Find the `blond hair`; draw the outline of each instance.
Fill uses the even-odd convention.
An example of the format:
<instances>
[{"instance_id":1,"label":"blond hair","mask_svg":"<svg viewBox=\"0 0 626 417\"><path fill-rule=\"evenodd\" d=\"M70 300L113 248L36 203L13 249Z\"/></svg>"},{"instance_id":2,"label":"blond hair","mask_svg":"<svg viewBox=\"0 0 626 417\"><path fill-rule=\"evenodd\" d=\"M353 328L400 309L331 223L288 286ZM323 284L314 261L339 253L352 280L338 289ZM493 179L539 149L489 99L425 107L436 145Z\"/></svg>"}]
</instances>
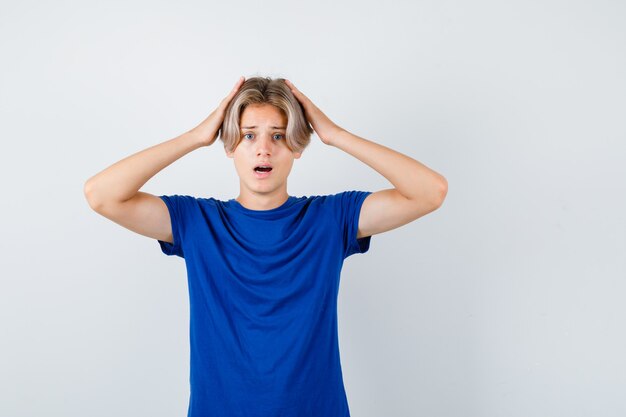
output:
<instances>
[{"instance_id":1,"label":"blond hair","mask_svg":"<svg viewBox=\"0 0 626 417\"><path fill-rule=\"evenodd\" d=\"M223 123L220 129L220 138L227 152L233 152L241 140L240 122L243 111L249 104L270 104L280 109L287 118L287 124L285 137L287 146L291 151L300 153L309 145L311 135L314 131L306 119L301 105L282 78L271 79L270 77L252 77L245 81L227 107Z\"/></svg>"}]
</instances>

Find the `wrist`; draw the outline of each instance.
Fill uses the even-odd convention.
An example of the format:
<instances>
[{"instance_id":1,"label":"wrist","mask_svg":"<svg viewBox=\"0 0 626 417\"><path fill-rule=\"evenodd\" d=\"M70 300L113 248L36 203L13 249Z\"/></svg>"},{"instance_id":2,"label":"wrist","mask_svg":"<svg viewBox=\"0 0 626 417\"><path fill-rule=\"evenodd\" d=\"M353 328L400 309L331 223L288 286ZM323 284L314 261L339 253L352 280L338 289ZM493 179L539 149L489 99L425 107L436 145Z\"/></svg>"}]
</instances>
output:
<instances>
[{"instance_id":1,"label":"wrist","mask_svg":"<svg viewBox=\"0 0 626 417\"><path fill-rule=\"evenodd\" d=\"M206 135L203 134L194 128L188 131L182 135L186 141L190 142L196 149L201 147L210 146L211 143L208 143Z\"/></svg>"},{"instance_id":2,"label":"wrist","mask_svg":"<svg viewBox=\"0 0 626 417\"><path fill-rule=\"evenodd\" d=\"M188 132L189 140L195 143L200 147L206 147L211 145L217 140L218 136L218 132L208 132L200 126L193 129Z\"/></svg>"},{"instance_id":3,"label":"wrist","mask_svg":"<svg viewBox=\"0 0 626 417\"><path fill-rule=\"evenodd\" d=\"M337 147L337 143L341 140L341 136L344 134L345 130L339 127L337 127L329 136L326 142L327 145Z\"/></svg>"}]
</instances>

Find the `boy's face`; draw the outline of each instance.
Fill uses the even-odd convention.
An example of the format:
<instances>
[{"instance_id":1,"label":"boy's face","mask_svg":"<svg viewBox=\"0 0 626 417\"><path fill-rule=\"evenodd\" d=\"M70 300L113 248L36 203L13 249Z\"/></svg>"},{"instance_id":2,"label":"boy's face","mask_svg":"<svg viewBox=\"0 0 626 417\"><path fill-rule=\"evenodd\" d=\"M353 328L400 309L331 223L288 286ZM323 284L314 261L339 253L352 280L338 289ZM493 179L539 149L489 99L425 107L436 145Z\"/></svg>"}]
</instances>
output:
<instances>
[{"instance_id":1,"label":"boy's face","mask_svg":"<svg viewBox=\"0 0 626 417\"><path fill-rule=\"evenodd\" d=\"M240 122L240 142L232 153L227 151L227 156L234 159L235 167L239 176L242 193L246 192L269 194L277 193L286 195L286 181L292 167L294 159L300 159L301 153L292 152L287 146L286 139L287 116L280 109L270 104L250 104L242 112ZM259 172L254 169L259 166L268 164L273 168L268 172Z\"/></svg>"}]
</instances>

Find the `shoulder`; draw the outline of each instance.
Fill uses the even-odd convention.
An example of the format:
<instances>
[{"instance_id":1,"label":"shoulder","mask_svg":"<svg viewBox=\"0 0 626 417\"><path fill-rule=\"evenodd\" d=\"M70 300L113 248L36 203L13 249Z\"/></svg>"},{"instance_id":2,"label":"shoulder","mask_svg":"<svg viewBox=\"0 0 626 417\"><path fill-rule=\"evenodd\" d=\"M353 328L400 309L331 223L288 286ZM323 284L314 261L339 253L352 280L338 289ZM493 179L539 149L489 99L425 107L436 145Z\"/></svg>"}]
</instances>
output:
<instances>
[{"instance_id":1,"label":"shoulder","mask_svg":"<svg viewBox=\"0 0 626 417\"><path fill-rule=\"evenodd\" d=\"M360 209L364 201L373 192L369 191L350 190L324 195L309 196L311 205L318 205L332 214L338 221L342 222L353 217Z\"/></svg>"},{"instance_id":2,"label":"shoulder","mask_svg":"<svg viewBox=\"0 0 626 417\"><path fill-rule=\"evenodd\" d=\"M210 197L200 197L184 194L173 194L167 195L159 195L159 197L170 209L174 209L182 213L200 210L212 209L226 203L226 202Z\"/></svg>"},{"instance_id":3,"label":"shoulder","mask_svg":"<svg viewBox=\"0 0 626 417\"><path fill-rule=\"evenodd\" d=\"M373 192L370 191L350 190L348 191L344 191L333 194L327 195L327 203L337 206L339 208L350 208L356 206L360 206L365 199Z\"/></svg>"},{"instance_id":4,"label":"shoulder","mask_svg":"<svg viewBox=\"0 0 626 417\"><path fill-rule=\"evenodd\" d=\"M373 192L369 191L348 190L324 195L313 195L305 198L320 204L344 204L348 202L356 200L363 199Z\"/></svg>"}]
</instances>

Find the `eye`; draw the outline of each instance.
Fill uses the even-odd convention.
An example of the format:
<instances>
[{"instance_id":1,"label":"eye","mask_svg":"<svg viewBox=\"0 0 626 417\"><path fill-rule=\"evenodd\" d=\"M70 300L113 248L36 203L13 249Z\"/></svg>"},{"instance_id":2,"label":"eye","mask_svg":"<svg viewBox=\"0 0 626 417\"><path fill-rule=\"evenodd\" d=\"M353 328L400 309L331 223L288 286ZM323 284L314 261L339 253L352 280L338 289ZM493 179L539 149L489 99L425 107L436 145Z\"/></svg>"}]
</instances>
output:
<instances>
[{"instance_id":1,"label":"eye","mask_svg":"<svg viewBox=\"0 0 626 417\"><path fill-rule=\"evenodd\" d=\"M244 138L246 138L246 136L251 135L253 134L251 133L246 133L248 134L244 134Z\"/></svg>"},{"instance_id":2,"label":"eye","mask_svg":"<svg viewBox=\"0 0 626 417\"><path fill-rule=\"evenodd\" d=\"M275 139L277 135L278 136L280 137L278 139L284 138L285 137L281 134L275 134L274 137Z\"/></svg>"}]
</instances>

